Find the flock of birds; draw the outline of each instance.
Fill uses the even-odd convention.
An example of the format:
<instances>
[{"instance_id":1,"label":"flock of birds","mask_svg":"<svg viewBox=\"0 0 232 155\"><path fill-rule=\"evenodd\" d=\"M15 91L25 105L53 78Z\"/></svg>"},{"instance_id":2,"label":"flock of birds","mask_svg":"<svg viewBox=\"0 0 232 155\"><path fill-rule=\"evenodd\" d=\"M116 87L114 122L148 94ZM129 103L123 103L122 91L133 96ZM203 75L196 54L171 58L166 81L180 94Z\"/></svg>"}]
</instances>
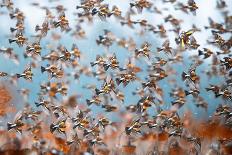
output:
<instances>
[{"instance_id":1,"label":"flock of birds","mask_svg":"<svg viewBox=\"0 0 232 155\"><path fill-rule=\"evenodd\" d=\"M225 0L217 0L215 10L221 13L223 22L218 22L209 17L209 24L203 28L198 28L196 24L186 30L180 25L186 21L171 15L163 16L163 12L168 11L155 5L152 0L134 0L129 2L127 12L123 12L118 6L110 7L106 0L83 0L79 3L75 2L77 22L76 28L72 28L64 6L60 5L51 8L43 7L38 3L31 3L31 5L45 11L46 15L43 23L38 23L35 28L36 35L29 37L27 36L24 22L26 17L20 8L16 8L11 0L2 0L0 10L6 7L7 13L1 12L2 16L8 13L11 20L16 21L16 25L10 27L9 47L0 49L0 55L5 56L16 63L20 63L19 55L30 61L23 72L13 73L0 71L1 80L9 81L14 85L18 84L19 79L27 81L33 85L33 71L40 70L40 74L44 74L49 77L42 83L35 103L26 104L20 103L22 109L11 112L15 114L14 118L5 123L4 118L9 114L1 112L0 152L14 154L63 154L104 155L111 154L118 155L123 154L160 155L173 154L184 155L197 154L218 155L232 155L232 150L232 59L231 47L232 43L232 16ZM121 39L109 29L104 29L104 33L100 33L95 44L107 51L97 55L95 60L93 60L86 65L79 63L85 53L74 43L71 49L66 48L64 43L54 47L50 47L49 53L45 54L40 42L51 34L50 40L59 40L63 33L75 38L84 39L88 37L82 23L93 23L97 18L102 22L108 22L109 18L113 18L123 26L132 30L141 29L138 35L144 35L151 32L162 44L156 47L148 41L136 44L133 38L125 36ZM220 98L222 103L218 105L213 115L205 120L196 119L192 117L191 111L179 112L187 104L192 104L207 111L214 103L210 103L201 95L204 91L207 96L211 95L215 98ZM85 95L67 96L69 87L82 76L91 77L100 82L101 86L91 83L82 87L91 92L92 97L86 99L84 103L77 101ZM176 10L194 17L197 13L200 6L193 0L189 0L183 3L176 0L159 0L164 4L168 4ZM163 24L154 25L145 19L134 20L130 17L142 14L146 11L150 14L157 14L163 18ZM133 96L139 98L136 103L128 105L124 103L127 96L123 89L138 82L139 87L131 92ZM128 51L129 58L121 59L116 58L118 53L109 51L112 45ZM211 35L204 46L199 43L194 34L207 32ZM32 90L21 88L19 95L28 96ZM217 77L223 79L221 83L211 83L206 80ZM168 93L160 82L166 79L166 84L173 88ZM25 52L19 54L14 50L13 45L16 45ZM184 72L178 72L178 68L173 67L177 64L184 66ZM105 111L93 117L96 107ZM207 68L199 72L198 68L208 62ZM164 101L165 96L172 98L171 104ZM193 53L186 58L184 53L189 52ZM115 120L110 119L110 115L117 116ZM170 40L170 35L175 36L174 40ZM48 65L39 65L39 62L43 62ZM169 104L169 109L162 107ZM52 9L56 9L56 13L52 13ZM208 77L202 81L202 76ZM171 29L166 28L169 23ZM138 66L145 63L145 67ZM203 88L202 83L208 86ZM57 33L52 32L55 29Z\"/></svg>"}]
</instances>

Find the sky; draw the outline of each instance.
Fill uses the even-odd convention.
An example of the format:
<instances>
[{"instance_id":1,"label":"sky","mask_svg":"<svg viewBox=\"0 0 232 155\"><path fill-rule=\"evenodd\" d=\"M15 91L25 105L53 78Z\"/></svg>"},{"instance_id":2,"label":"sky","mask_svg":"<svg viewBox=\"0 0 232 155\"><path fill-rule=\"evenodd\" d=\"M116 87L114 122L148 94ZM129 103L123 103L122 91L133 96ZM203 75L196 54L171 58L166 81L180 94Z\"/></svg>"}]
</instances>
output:
<instances>
[{"instance_id":1,"label":"sky","mask_svg":"<svg viewBox=\"0 0 232 155\"><path fill-rule=\"evenodd\" d=\"M94 24L86 23L82 24L86 33L87 39L75 39L64 33L60 32L60 30L54 30L54 32L58 32L62 34L61 40L57 41L51 41L48 35L41 43L43 48L42 55L46 55L49 49L46 45L49 43L53 46L63 44L68 49L70 49L73 43L76 43L84 55L80 63L88 65L90 61L94 61L97 54L101 54L105 52L104 48L97 45L95 41L98 37L98 35L103 34L103 29L108 29L114 33L118 37L132 37L139 47L145 40L151 43L154 50L163 43L159 40L165 41L151 33L147 33L142 36L140 36L132 30L124 26L123 28L118 21L113 18L107 19L107 21L102 21L98 18L94 18ZM75 27L78 18L73 13L77 12L76 6L80 1L72 0L63 0L52 2L47 1L49 0L40 0L36 1L32 0L15 0L14 3L25 15L26 35L32 40L35 33L34 29L37 24L41 25L45 16L45 11L42 10L30 5L33 2L39 2L40 6L45 6L49 8L59 5L63 5L67 10L65 13L70 23L70 27ZM218 22L222 22L223 18L219 12L215 10L215 0L195 0L199 7L196 16L192 15L187 15L179 11L175 11L172 4L163 5L159 0L154 1L154 3L157 8L167 8L170 10L164 12L164 16L171 14L185 21L181 24L183 32L189 29L194 24L203 29L205 25L208 25L208 17L211 17ZM0 54L0 71L10 72L12 74L19 73L23 71L25 67L31 60L27 60L23 59L23 48L19 48L17 45L8 43L8 39L10 38L10 27L14 27L16 21L11 21L8 15L0 15L0 27L1 32L0 35L0 47L13 47L15 51L20 57L20 64L14 64L11 60L7 59ZM48 74L40 74L40 70L38 69L33 71L35 75L32 82L29 82L23 79L19 79L18 85L11 88L15 90L25 88L30 89L31 93L29 97L29 103L32 104L38 99L36 95L40 92L39 85L47 78ZM70 85L68 96L74 94L78 94L82 96L79 100L79 102L84 103L86 99L92 97L92 92L81 87L94 82L99 87L102 83L91 77L81 76L79 82L71 81L75 84ZM136 89L138 87L138 83L133 83L124 88L120 88L126 95L125 104L134 104L139 98L131 94L131 91ZM143 18L148 20L150 23L155 25L165 23L161 16L151 14L147 11L142 15L138 15L132 18L134 20ZM129 55L125 49L113 45L109 50L111 53L115 52L119 60L122 61L121 65L124 65ZM110 4L111 6L116 5L122 10L124 16L126 10L129 6L128 0L105 0L105 2ZM215 48L205 44L209 36L209 32L203 31L194 35L202 47ZM210 107L210 109L207 114L210 115L215 108L217 104L223 102L219 99L214 99L213 95L208 95L204 90L202 94L209 103L214 102ZM203 115L205 111L197 108L192 104L188 104L182 111L190 109L197 115ZM159 83L164 87L166 91L171 91L167 80L163 80ZM174 67L176 67L179 72L181 72L189 68L178 64ZM176 36L174 34L169 36L171 45L176 45L174 40ZM146 60L142 60L137 64L142 68L146 67ZM186 62L188 62L187 57L189 55L196 54L196 51L188 51L186 54ZM211 62L209 58L205 64L200 67L204 70L209 66L206 64ZM221 83L221 78L212 79L209 82ZM168 103L172 100L167 94L164 101ZM41 65L47 65L49 62L37 62ZM228 0L227 3L232 9L232 1ZM6 12L5 8L0 8L1 11ZM94 107L97 111L101 112L101 109ZM142 78L147 73L141 73ZM165 104L167 109L171 104ZM201 89L207 85L203 83ZM206 77L202 77L202 80L207 80ZM54 9L51 10L55 13ZM68 97L64 97L65 100Z\"/></svg>"}]
</instances>

